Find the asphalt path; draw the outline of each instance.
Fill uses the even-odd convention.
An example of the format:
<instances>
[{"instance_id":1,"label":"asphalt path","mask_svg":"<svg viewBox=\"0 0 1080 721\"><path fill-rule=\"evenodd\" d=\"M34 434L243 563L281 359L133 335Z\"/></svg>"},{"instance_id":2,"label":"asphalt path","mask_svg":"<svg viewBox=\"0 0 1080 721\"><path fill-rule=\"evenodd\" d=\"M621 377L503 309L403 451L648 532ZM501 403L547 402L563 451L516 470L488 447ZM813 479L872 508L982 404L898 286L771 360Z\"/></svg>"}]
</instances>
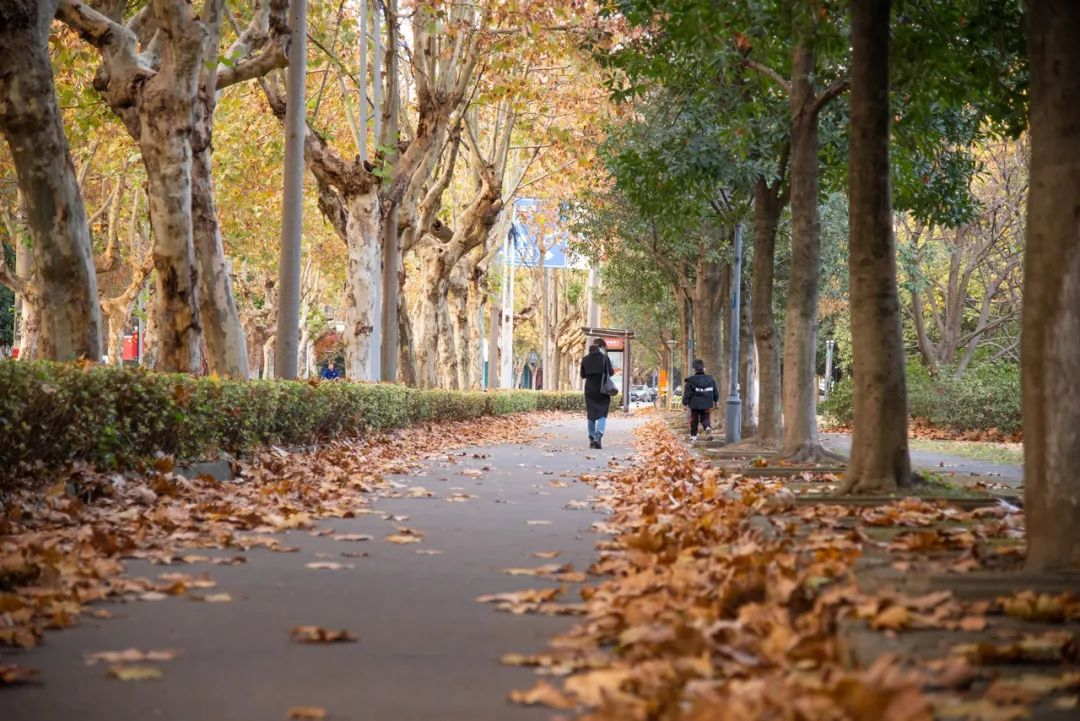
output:
<instances>
[{"instance_id":1,"label":"asphalt path","mask_svg":"<svg viewBox=\"0 0 1080 721\"><path fill-rule=\"evenodd\" d=\"M962 484L973 481L995 482L1011 486L1020 486L1023 481L1023 466L976 460L960 456L915 449L911 449L910 454L913 467L918 470L938 473ZM831 450L839 452L846 456L850 454L851 436L846 433L821 433L822 445Z\"/></svg>"},{"instance_id":2,"label":"asphalt path","mask_svg":"<svg viewBox=\"0 0 1080 721\"><path fill-rule=\"evenodd\" d=\"M286 718L291 706L325 707L331 721L508 721L551 718L550 710L522 707L508 702L508 692L534 684L532 671L500 664L505 652L540 652L553 635L573 624L573 617L515 616L476 601L477 595L555 585L551 580L506 575L502 569L552 563L530 555L539 551L561 551L558 560L585 571L592 559L596 536L589 527L602 517L589 508L566 508L590 500L595 491L576 477L607 470L612 459L630 459L633 419L611 418L603 451L588 451L583 421L547 424L533 444L463 449L448 459L433 459L422 472L394 480L434 492L436 497L381 499L374 509L409 519L395 522L378 515L321 521L317 528L375 536L370 542L347 543L304 531L289 532L283 541L298 553L250 550L247 564L159 566L130 562L129 575L153 576L163 572L208 573L218 584L211 592L231 594L233 603L201 603L182 597L153 602L95 604L112 612L111 620L87 618L76 628L48 633L41 647L4 658L42 670L41 684L0 689L0 718L4 721L272 721ZM131 648L178 650L175 660L154 664L164 672L162 679L126 682L107 677L105 664L87 665L86 654ZM290 641L290 628L309 624L350 631L360 639L355 643L308 645ZM403 524L424 534L420 544L396 545L383 539ZM352 568L316 571L305 565L314 561L342 562ZM460 502L447 502L454 493L476 496ZM369 554L348 558L342 552Z\"/></svg>"}]
</instances>

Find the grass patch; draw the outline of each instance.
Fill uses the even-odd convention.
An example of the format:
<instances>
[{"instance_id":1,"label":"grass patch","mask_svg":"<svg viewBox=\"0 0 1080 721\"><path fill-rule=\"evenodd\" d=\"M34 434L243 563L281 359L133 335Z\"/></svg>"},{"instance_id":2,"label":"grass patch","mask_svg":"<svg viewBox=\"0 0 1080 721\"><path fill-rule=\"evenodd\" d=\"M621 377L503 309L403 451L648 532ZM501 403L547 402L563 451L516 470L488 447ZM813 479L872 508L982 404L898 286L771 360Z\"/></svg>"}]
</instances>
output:
<instances>
[{"instance_id":1,"label":"grass patch","mask_svg":"<svg viewBox=\"0 0 1080 721\"><path fill-rule=\"evenodd\" d=\"M973 460L1011 465L1023 465L1023 445L1019 443L1005 443L974 441L957 441L913 439L908 442L911 449Z\"/></svg>"}]
</instances>

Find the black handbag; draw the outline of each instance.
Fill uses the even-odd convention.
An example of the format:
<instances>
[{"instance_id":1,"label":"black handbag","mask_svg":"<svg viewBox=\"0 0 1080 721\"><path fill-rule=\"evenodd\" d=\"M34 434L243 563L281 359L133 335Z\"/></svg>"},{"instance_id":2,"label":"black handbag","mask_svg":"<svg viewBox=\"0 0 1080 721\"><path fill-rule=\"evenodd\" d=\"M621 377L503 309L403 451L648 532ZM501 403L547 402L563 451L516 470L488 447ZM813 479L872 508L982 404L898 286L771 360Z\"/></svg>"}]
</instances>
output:
<instances>
[{"instance_id":1,"label":"black handbag","mask_svg":"<svg viewBox=\"0 0 1080 721\"><path fill-rule=\"evenodd\" d=\"M605 395L612 396L618 395L620 391L619 389L605 370L602 380L601 387L601 393Z\"/></svg>"}]
</instances>

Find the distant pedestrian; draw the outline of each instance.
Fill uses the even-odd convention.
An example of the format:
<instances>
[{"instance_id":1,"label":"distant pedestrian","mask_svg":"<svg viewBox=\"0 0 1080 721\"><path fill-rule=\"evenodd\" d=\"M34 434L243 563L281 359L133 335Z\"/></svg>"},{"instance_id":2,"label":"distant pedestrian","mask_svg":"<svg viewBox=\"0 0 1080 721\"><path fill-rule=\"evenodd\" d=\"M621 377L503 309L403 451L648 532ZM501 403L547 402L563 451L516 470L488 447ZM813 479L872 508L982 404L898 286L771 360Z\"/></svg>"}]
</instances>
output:
<instances>
[{"instance_id":1,"label":"distant pedestrian","mask_svg":"<svg viewBox=\"0 0 1080 721\"><path fill-rule=\"evenodd\" d=\"M606 353L606 343L601 339L596 339L591 344L587 355L581 360L580 377L585 379L584 392L587 413L590 448L601 449L611 400L611 396L607 391L611 384L611 377L614 373L611 362Z\"/></svg>"},{"instance_id":2,"label":"distant pedestrian","mask_svg":"<svg viewBox=\"0 0 1080 721\"><path fill-rule=\"evenodd\" d=\"M693 361L694 374L686 379L682 400L682 404L690 410L690 439L692 443L697 440L699 422L704 429L706 440L712 440L712 432L710 418L710 412L712 408L716 407L719 399L719 390L712 376L705 373L704 368L704 363L700 358Z\"/></svg>"},{"instance_id":3,"label":"distant pedestrian","mask_svg":"<svg viewBox=\"0 0 1080 721\"><path fill-rule=\"evenodd\" d=\"M341 370L337 368L334 361L330 361L320 376L325 380L337 380L342 378L342 374Z\"/></svg>"}]
</instances>

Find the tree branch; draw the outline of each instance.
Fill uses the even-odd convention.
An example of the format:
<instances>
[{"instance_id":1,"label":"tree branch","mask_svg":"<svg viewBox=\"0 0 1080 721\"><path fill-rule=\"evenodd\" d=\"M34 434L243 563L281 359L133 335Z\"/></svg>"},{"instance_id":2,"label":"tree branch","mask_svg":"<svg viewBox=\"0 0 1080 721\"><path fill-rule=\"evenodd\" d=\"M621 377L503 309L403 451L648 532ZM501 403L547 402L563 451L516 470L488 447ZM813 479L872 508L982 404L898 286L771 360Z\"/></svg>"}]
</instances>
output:
<instances>
[{"instance_id":1,"label":"tree branch","mask_svg":"<svg viewBox=\"0 0 1080 721\"><path fill-rule=\"evenodd\" d=\"M216 89L220 90L235 84L264 76L275 69L287 67L288 61L285 38L279 38L271 43L263 52L251 58L219 71L217 76Z\"/></svg>"},{"instance_id":2,"label":"tree branch","mask_svg":"<svg viewBox=\"0 0 1080 721\"><path fill-rule=\"evenodd\" d=\"M744 66L754 70L777 83L786 93L790 94L792 89L791 82L774 69L768 66L748 58L744 58L743 61Z\"/></svg>"},{"instance_id":3,"label":"tree branch","mask_svg":"<svg viewBox=\"0 0 1080 721\"><path fill-rule=\"evenodd\" d=\"M832 99L847 91L850 85L850 80L844 79L834 83L815 99L811 106L811 112L815 114L819 113Z\"/></svg>"}]
</instances>

